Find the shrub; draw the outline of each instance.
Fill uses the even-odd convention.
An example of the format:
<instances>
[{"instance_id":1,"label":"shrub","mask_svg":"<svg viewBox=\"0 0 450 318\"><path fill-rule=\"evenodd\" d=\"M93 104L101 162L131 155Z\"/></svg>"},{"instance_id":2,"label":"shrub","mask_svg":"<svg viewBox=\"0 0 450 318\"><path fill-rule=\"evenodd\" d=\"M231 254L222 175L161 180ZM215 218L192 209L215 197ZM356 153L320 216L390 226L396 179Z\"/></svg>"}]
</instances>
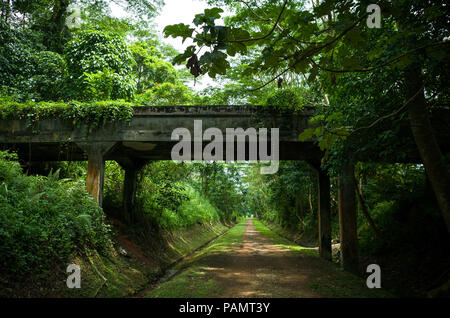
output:
<instances>
[{"instance_id":1,"label":"shrub","mask_svg":"<svg viewBox=\"0 0 450 318\"><path fill-rule=\"evenodd\" d=\"M155 194L151 191L142 191L138 200L141 201L141 212L144 217L151 220L151 223L157 225L159 228L167 230L172 230L189 227L196 224L204 224L216 221L220 219L218 210L204 197L189 185L183 185L181 192L183 199L178 206L167 207L167 205L159 204L155 197Z\"/></svg>"},{"instance_id":2,"label":"shrub","mask_svg":"<svg viewBox=\"0 0 450 318\"><path fill-rule=\"evenodd\" d=\"M83 95L85 100L93 101L97 100L99 101L103 100L120 99L132 100L136 86L133 76L127 75L123 75L117 74L105 68L104 70L91 73L84 73L86 87Z\"/></svg>"},{"instance_id":3,"label":"shrub","mask_svg":"<svg viewBox=\"0 0 450 318\"><path fill-rule=\"evenodd\" d=\"M51 173L48 177L23 175L19 164L12 155L0 151L0 267L2 272L7 275L13 275L17 278L24 276L37 269L44 270L56 263L61 263L67 260L77 250L90 248L105 252L111 243L109 232L111 228L105 224L103 212L88 194L85 189L84 182L79 181L59 180L59 172Z\"/></svg>"},{"instance_id":4,"label":"shrub","mask_svg":"<svg viewBox=\"0 0 450 318\"><path fill-rule=\"evenodd\" d=\"M131 99L136 89L134 77L131 75L134 62L132 54L123 37L117 34L94 30L86 30L78 33L65 47L65 52L69 76L67 96L70 99L96 100L110 96L112 98ZM102 84L103 80L107 84Z\"/></svg>"},{"instance_id":5,"label":"shrub","mask_svg":"<svg viewBox=\"0 0 450 318\"><path fill-rule=\"evenodd\" d=\"M277 90L269 94L264 106L273 108L277 110L296 110L300 109L302 105L301 100L299 94L296 90L292 89L283 89L281 90Z\"/></svg>"},{"instance_id":6,"label":"shrub","mask_svg":"<svg viewBox=\"0 0 450 318\"><path fill-rule=\"evenodd\" d=\"M161 84L157 84L152 88L141 94L136 97L136 102L140 104L161 106L164 105L190 105L192 102L193 96L190 92L186 86L181 83L174 84L167 82Z\"/></svg>"},{"instance_id":7,"label":"shrub","mask_svg":"<svg viewBox=\"0 0 450 318\"><path fill-rule=\"evenodd\" d=\"M185 189L186 196L190 199L182 204L180 208L180 214L183 220L184 226L188 226L192 225L196 223L206 223L219 220L219 212L206 198L202 196L195 190L190 186Z\"/></svg>"},{"instance_id":8,"label":"shrub","mask_svg":"<svg viewBox=\"0 0 450 318\"><path fill-rule=\"evenodd\" d=\"M93 127L104 125L109 122L132 120L133 112L132 104L120 100L118 101L104 101L84 103L73 101L67 103L59 102L28 102L22 103L7 101L0 104L0 119L25 119L29 121L29 125L37 124L40 119L53 118L58 118L71 121L74 125L82 124L87 124Z\"/></svg>"}]
</instances>

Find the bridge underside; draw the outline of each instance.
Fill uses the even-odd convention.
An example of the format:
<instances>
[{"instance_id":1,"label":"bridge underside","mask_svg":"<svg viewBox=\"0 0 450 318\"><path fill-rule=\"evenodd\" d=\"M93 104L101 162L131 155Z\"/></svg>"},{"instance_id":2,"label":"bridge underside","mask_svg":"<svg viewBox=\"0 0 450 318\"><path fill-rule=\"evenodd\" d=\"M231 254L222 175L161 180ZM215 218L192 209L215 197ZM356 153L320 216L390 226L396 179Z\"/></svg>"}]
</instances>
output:
<instances>
[{"instance_id":1,"label":"bridge underside","mask_svg":"<svg viewBox=\"0 0 450 318\"><path fill-rule=\"evenodd\" d=\"M88 160L88 154L82 144L72 142L68 143L52 142L46 143L11 143L0 145L0 149L16 151L23 164L29 163L47 161L84 161ZM126 160L135 159L151 161L154 160L172 160L171 153L174 146L178 142L170 141L121 141L117 142L93 143L93 145L109 145L110 149L104 154L104 160L113 160L119 162ZM318 147L312 142L304 142L282 141L279 145L279 160L320 160L322 153ZM250 156L249 142L244 143L245 151L245 160L253 160ZM237 160L237 153L238 143L234 143L234 160ZM191 147L191 157L195 158L194 146L192 142ZM201 149L204 149L208 142L203 142ZM267 141L270 156L270 140L268 143ZM226 145L223 152L226 153Z\"/></svg>"}]
</instances>

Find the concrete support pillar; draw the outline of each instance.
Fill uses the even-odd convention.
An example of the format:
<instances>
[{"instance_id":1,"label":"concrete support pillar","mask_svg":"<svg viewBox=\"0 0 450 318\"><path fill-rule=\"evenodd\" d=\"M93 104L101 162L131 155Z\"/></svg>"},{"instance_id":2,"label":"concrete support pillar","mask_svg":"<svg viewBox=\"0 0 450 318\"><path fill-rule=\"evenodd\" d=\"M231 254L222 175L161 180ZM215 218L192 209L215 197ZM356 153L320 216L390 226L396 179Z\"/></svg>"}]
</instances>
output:
<instances>
[{"instance_id":1,"label":"concrete support pillar","mask_svg":"<svg viewBox=\"0 0 450 318\"><path fill-rule=\"evenodd\" d=\"M344 270L360 275L358 249L357 226L357 208L355 198L355 191L354 166L352 163L348 163L343 167L339 187L339 213L340 231L341 253L341 265Z\"/></svg>"},{"instance_id":2,"label":"concrete support pillar","mask_svg":"<svg viewBox=\"0 0 450 318\"><path fill-rule=\"evenodd\" d=\"M134 223L135 219L135 208L134 210L135 205L137 182L137 177L138 169L134 168L125 168L125 174L123 190L123 219L129 224Z\"/></svg>"},{"instance_id":3,"label":"concrete support pillar","mask_svg":"<svg viewBox=\"0 0 450 318\"><path fill-rule=\"evenodd\" d=\"M99 153L94 152L89 154L88 155L88 167L86 183L86 187L87 191L91 194L95 201L102 207L103 188L104 178L104 163L103 156Z\"/></svg>"},{"instance_id":4,"label":"concrete support pillar","mask_svg":"<svg viewBox=\"0 0 450 318\"><path fill-rule=\"evenodd\" d=\"M331 201L330 192L330 181L329 177L326 172L321 167L321 163L319 159L315 160L309 160L307 161L315 170L317 174L318 196L317 200L318 206L318 222L319 244L319 254L321 258L331 261L332 257L331 236L331 208L330 199Z\"/></svg>"},{"instance_id":5,"label":"concrete support pillar","mask_svg":"<svg viewBox=\"0 0 450 318\"><path fill-rule=\"evenodd\" d=\"M125 171L124 183L123 188L123 195L122 199L123 203L121 219L129 224L135 223L136 219L135 202L136 198L137 182L137 176L140 169L142 169L147 162L146 160L130 158L131 157L121 157L123 158L117 159L117 161Z\"/></svg>"},{"instance_id":6,"label":"concrete support pillar","mask_svg":"<svg viewBox=\"0 0 450 318\"><path fill-rule=\"evenodd\" d=\"M318 214L319 236L319 253L321 258L331 261L332 257L331 234L331 224L330 191L330 181L329 177L325 171L321 169L317 170L318 182Z\"/></svg>"},{"instance_id":7,"label":"concrete support pillar","mask_svg":"<svg viewBox=\"0 0 450 318\"><path fill-rule=\"evenodd\" d=\"M86 183L86 188L88 192L101 207L102 205L103 191L105 162L104 157L107 152L114 146L114 143L105 143L93 142L91 143L79 143L78 146L84 150L87 154L88 158L88 167Z\"/></svg>"}]
</instances>

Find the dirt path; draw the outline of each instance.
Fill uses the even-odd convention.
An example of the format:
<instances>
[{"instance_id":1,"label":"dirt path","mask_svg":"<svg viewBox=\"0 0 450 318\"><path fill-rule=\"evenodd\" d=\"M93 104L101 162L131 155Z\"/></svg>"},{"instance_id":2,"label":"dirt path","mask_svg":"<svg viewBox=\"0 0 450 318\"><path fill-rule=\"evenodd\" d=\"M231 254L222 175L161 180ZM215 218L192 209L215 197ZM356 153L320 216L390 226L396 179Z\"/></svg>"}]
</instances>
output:
<instances>
[{"instance_id":1,"label":"dirt path","mask_svg":"<svg viewBox=\"0 0 450 318\"><path fill-rule=\"evenodd\" d=\"M207 260L208 266L208 277L212 277L222 287L221 297L322 297L309 287L317 276L324 274L324 265L322 260L316 257L301 255L295 255L289 250L278 247L254 228L253 222L249 219L246 224L246 228L244 232L242 246L239 250L211 256Z\"/></svg>"},{"instance_id":2,"label":"dirt path","mask_svg":"<svg viewBox=\"0 0 450 318\"><path fill-rule=\"evenodd\" d=\"M186 261L176 275L170 280L157 286L148 293L146 297L202 298L207 297L242 298L280 298L341 297L390 297L383 290L368 289L363 278L355 276L347 272L340 270L338 266L313 255L309 255L296 245L287 244L276 245L267 237L256 230L253 222L250 218L245 224L238 224L233 228L220 240Z\"/></svg>"}]
</instances>

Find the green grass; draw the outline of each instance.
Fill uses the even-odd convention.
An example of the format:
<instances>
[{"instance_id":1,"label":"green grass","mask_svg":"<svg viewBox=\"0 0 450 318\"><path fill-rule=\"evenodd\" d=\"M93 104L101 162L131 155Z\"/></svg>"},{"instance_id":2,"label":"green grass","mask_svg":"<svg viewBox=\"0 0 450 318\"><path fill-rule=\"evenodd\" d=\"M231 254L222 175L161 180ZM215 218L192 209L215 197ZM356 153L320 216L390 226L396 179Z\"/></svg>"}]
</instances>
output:
<instances>
[{"instance_id":1,"label":"green grass","mask_svg":"<svg viewBox=\"0 0 450 318\"><path fill-rule=\"evenodd\" d=\"M245 220L232 228L224 235L185 261L177 265L175 268L180 271L173 279L161 284L155 289L150 292L146 297L155 298L192 298L219 297L222 292L220 287L215 280L209 277L202 262L209 256L235 250L239 248L242 243L243 233L245 229Z\"/></svg>"},{"instance_id":2,"label":"green grass","mask_svg":"<svg viewBox=\"0 0 450 318\"><path fill-rule=\"evenodd\" d=\"M209 257L218 254L235 250L241 246L245 227L245 220L231 229L223 236L185 261L179 264L175 267L179 272L170 280L161 284L150 292L146 297L157 298L191 298L220 297L223 291L221 287L208 273L207 265ZM319 292L323 297L344 298L348 297L361 298L376 298L391 297L393 296L384 290L367 289L365 279L344 271L331 262L326 264L322 276L316 278L308 287ZM293 253L309 256L317 256L317 250L312 249L299 246L281 237L272 231L259 221L254 220L255 228L264 235L270 238L274 244L281 247L290 249Z\"/></svg>"},{"instance_id":3,"label":"green grass","mask_svg":"<svg viewBox=\"0 0 450 318\"><path fill-rule=\"evenodd\" d=\"M330 273L322 277L317 277L314 282L308 287L317 291L325 297L338 298L380 298L393 297L390 293L382 289L369 289L366 285L365 279L354 275L341 269L333 263L329 263ZM280 236L271 230L260 221L254 219L253 221L256 229L271 240L275 244L280 247L289 249L294 253L299 253L311 256L318 256L318 250L313 248L308 248L297 245Z\"/></svg>"},{"instance_id":4,"label":"green grass","mask_svg":"<svg viewBox=\"0 0 450 318\"><path fill-rule=\"evenodd\" d=\"M166 282L159 286L148 295L145 297L156 298L196 298L215 297L219 296L222 291L217 284L216 281L208 277L202 266L194 266L177 275L171 280Z\"/></svg>"},{"instance_id":5,"label":"green grass","mask_svg":"<svg viewBox=\"0 0 450 318\"><path fill-rule=\"evenodd\" d=\"M366 285L365 279L354 275L330 263L331 269L331 273L323 277L318 277L314 283L309 286L311 289L316 290L325 297L336 298L391 298L395 296L382 288L380 289L369 289Z\"/></svg>"},{"instance_id":6,"label":"green grass","mask_svg":"<svg viewBox=\"0 0 450 318\"><path fill-rule=\"evenodd\" d=\"M209 225L207 224L194 226L187 230L185 229L181 229L168 234L165 239L168 243L166 250L154 257L160 259L162 263L168 265L197 249L207 242L213 239L226 231L227 227L220 223L216 223Z\"/></svg>"},{"instance_id":7,"label":"green grass","mask_svg":"<svg viewBox=\"0 0 450 318\"><path fill-rule=\"evenodd\" d=\"M109 257L105 257L100 255L94 251L88 256L80 258L76 261L80 266L82 271L81 289L68 289L63 285L64 292L67 293L66 297L125 297L136 292L147 283L147 278L143 268L136 267L135 264L130 264L128 260L123 257L116 255Z\"/></svg>"},{"instance_id":8,"label":"green grass","mask_svg":"<svg viewBox=\"0 0 450 318\"><path fill-rule=\"evenodd\" d=\"M72 297L79 298L104 297L108 298L121 297L128 297L142 291L153 279L157 279L161 273L160 267L169 264L199 247L222 233L228 228L218 222L217 224L197 226L190 229L185 229L168 235L171 243L160 247L159 255L154 255L152 259L159 263L152 266L143 264L141 260L134 257L124 257L119 255L111 249L111 255L107 256L99 254L96 250L83 250L80 255L71 259L67 262L79 265L81 269L81 289L69 289L66 285L67 274L65 270L67 265L56 266L43 277L31 277L23 282L7 282L11 290L7 292L1 288L5 281L0 276L0 297ZM206 288L203 292L201 288L197 291L200 298L208 291L215 290L214 282L202 281Z\"/></svg>"},{"instance_id":9,"label":"green grass","mask_svg":"<svg viewBox=\"0 0 450 318\"><path fill-rule=\"evenodd\" d=\"M271 230L260 221L255 219L252 219L256 229L262 234L270 239L275 245L279 247L288 249L294 253L301 253L307 255L314 256L318 256L318 250L314 248L310 248L301 246L294 243L280 236Z\"/></svg>"},{"instance_id":10,"label":"green grass","mask_svg":"<svg viewBox=\"0 0 450 318\"><path fill-rule=\"evenodd\" d=\"M148 283L144 267L131 263L132 260L118 255L116 252L108 256L100 255L96 250L84 250L83 255L79 255L70 259L67 264L56 264L52 271L38 275L31 276L23 281L10 282L10 291L0 289L0 297L10 297L15 298L30 297L34 298L39 297L51 298L60 297L66 298L117 297L126 297L135 293ZM66 284L67 277L66 266L70 263L80 266L81 272L81 288L77 288L69 289ZM2 283L0 278L0 288Z\"/></svg>"},{"instance_id":11,"label":"green grass","mask_svg":"<svg viewBox=\"0 0 450 318\"><path fill-rule=\"evenodd\" d=\"M217 240L195 255L194 262L205 256L216 254L220 254L220 253L232 251L238 249L242 243L243 235L245 228L245 224L246 220L241 222L232 228L223 236Z\"/></svg>"},{"instance_id":12,"label":"green grass","mask_svg":"<svg viewBox=\"0 0 450 318\"><path fill-rule=\"evenodd\" d=\"M78 258L76 261L82 269L82 288L69 290L65 286L65 281L62 287L66 297L126 297L138 292L148 284L149 278L160 273L160 268L155 268L145 267L139 264L139 259L131 263L131 260L117 255L108 258L100 255L94 251L89 257ZM168 244L165 251L163 251L159 254L160 260L155 256L162 265L170 263L188 254L207 242L224 232L228 228L217 222L216 224L197 226L187 230L185 229L170 233L170 237L166 237ZM193 272L181 279L181 285L180 289L172 289L169 287L167 296L163 295L154 297L178 297L176 292L180 292L187 288L189 282L194 278L198 279L201 274L201 269ZM213 282L206 281L197 291L199 297L204 297L205 293L216 288ZM105 283L104 279L101 276L107 279Z\"/></svg>"}]
</instances>

